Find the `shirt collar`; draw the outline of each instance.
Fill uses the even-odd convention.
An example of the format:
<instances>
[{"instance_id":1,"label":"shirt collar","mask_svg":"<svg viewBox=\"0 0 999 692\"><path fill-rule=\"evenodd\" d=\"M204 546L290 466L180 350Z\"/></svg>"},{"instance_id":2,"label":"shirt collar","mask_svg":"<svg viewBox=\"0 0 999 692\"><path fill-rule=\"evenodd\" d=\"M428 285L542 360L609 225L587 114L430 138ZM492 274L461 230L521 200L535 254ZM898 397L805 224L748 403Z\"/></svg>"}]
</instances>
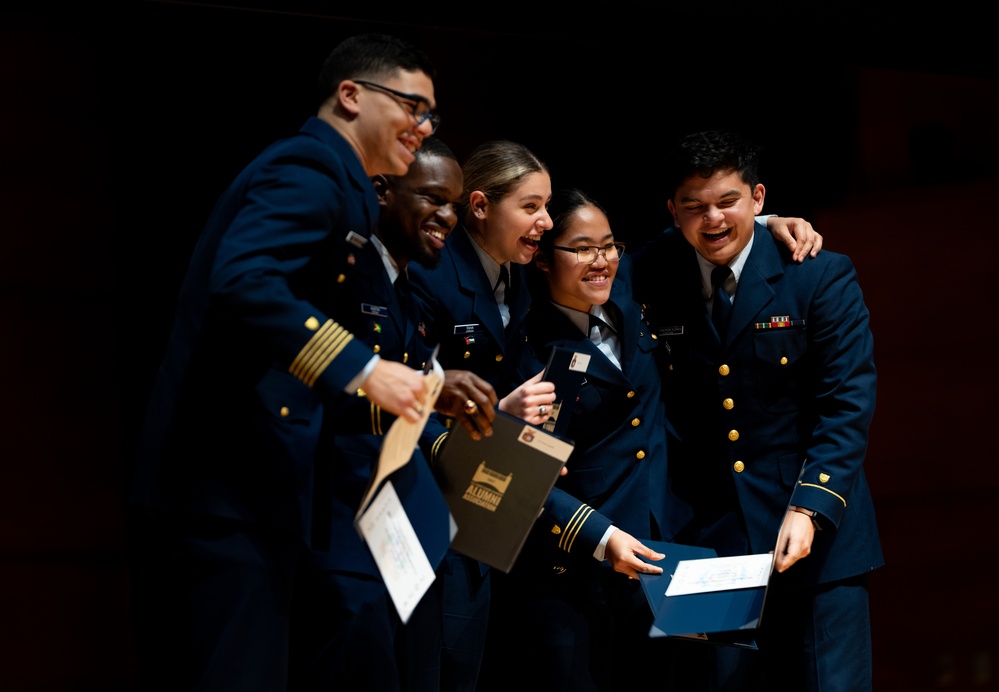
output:
<instances>
[{"instance_id":1,"label":"shirt collar","mask_svg":"<svg viewBox=\"0 0 999 692\"><path fill-rule=\"evenodd\" d=\"M589 317L591 314L602 320L611 330L616 332L616 327L613 320L608 312L603 305L593 305L589 312L584 312L552 302L557 309L567 316L572 323L579 328L582 333L588 336L590 333L590 326Z\"/></svg>"},{"instance_id":2,"label":"shirt collar","mask_svg":"<svg viewBox=\"0 0 999 692\"><path fill-rule=\"evenodd\" d=\"M732 269L732 276L726 284L727 287L730 286L736 287L753 245L755 237L755 231L746 246L728 266ZM712 297L713 291L711 280L711 274L716 265L697 253L697 257L702 279L702 290L706 300ZM734 295L734 290L729 291L730 295Z\"/></svg>"},{"instance_id":3,"label":"shirt collar","mask_svg":"<svg viewBox=\"0 0 999 692\"><path fill-rule=\"evenodd\" d=\"M481 247L473 235L469 232L472 247L478 257L489 282L489 286L496 286L500 276L500 269L501 265ZM512 276L510 269L510 263L506 263L508 272L508 276Z\"/></svg>"},{"instance_id":4,"label":"shirt collar","mask_svg":"<svg viewBox=\"0 0 999 692\"><path fill-rule=\"evenodd\" d=\"M376 234L372 234L370 240L378 251L390 280L390 283L394 284L401 271L394 259L380 239Z\"/></svg>"}]
</instances>

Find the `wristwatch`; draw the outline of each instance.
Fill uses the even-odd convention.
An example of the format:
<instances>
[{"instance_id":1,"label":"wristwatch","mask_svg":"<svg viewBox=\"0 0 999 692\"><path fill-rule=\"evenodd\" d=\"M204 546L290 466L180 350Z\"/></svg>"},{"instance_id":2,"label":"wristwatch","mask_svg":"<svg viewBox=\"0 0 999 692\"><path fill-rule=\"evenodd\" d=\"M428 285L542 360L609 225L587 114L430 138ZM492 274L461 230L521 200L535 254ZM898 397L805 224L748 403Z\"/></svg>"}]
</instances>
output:
<instances>
[{"instance_id":1,"label":"wristwatch","mask_svg":"<svg viewBox=\"0 0 999 692\"><path fill-rule=\"evenodd\" d=\"M792 505L788 507L789 511L793 511L804 514L810 517L813 525L816 531L821 531L822 527L818 520L818 512L816 511Z\"/></svg>"}]
</instances>

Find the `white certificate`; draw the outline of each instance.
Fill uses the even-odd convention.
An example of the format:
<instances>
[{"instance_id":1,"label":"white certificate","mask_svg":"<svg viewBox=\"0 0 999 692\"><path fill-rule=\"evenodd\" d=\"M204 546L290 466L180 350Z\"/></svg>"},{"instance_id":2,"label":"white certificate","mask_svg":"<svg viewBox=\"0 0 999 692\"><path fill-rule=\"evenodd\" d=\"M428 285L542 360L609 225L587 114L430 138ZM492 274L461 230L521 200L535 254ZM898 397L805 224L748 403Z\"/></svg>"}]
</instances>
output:
<instances>
[{"instance_id":1,"label":"white certificate","mask_svg":"<svg viewBox=\"0 0 999 692\"><path fill-rule=\"evenodd\" d=\"M407 622L415 607L435 579L435 573L400 501L391 481L386 481L381 490L371 502L357 523L358 527L374 558L401 620Z\"/></svg>"},{"instance_id":2,"label":"white certificate","mask_svg":"<svg viewBox=\"0 0 999 692\"><path fill-rule=\"evenodd\" d=\"M665 593L666 597L739 589L762 587L767 585L773 562L773 554L754 554L754 555L683 560L678 563Z\"/></svg>"}]
</instances>

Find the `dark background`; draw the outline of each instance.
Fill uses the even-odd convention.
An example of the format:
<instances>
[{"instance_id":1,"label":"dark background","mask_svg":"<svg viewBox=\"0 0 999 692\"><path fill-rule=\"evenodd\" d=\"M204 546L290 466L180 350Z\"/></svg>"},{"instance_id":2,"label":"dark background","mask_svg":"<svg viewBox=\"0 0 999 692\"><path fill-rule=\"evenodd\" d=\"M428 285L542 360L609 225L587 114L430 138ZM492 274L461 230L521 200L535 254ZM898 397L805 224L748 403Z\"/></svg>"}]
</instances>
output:
<instances>
[{"instance_id":1,"label":"dark background","mask_svg":"<svg viewBox=\"0 0 999 692\"><path fill-rule=\"evenodd\" d=\"M871 312L880 382L867 466L888 564L871 579L876 689L979 690L999 688L999 597L991 568L997 561L992 399L995 389L992 310L974 304L994 298L999 168L999 66L986 20L971 4L790 3L617 2L611 7L500 5L460 8L421 4L353 11L322 2L136 2L0 10L0 268L2 435L0 483L0 690L134 691L128 576L123 556L121 498L138 423L189 252L214 201L238 170L272 140L292 133L315 110L310 91L321 61L338 40L361 31L393 32L427 49L439 67L436 94L443 120L439 134L463 159L478 142L500 136L525 143L550 165L555 185L579 185L606 203L618 238L637 244L670 222L658 181L663 151L676 135L691 128L735 127L764 144L765 211L806 217L824 234L826 247L854 258Z\"/></svg>"}]
</instances>

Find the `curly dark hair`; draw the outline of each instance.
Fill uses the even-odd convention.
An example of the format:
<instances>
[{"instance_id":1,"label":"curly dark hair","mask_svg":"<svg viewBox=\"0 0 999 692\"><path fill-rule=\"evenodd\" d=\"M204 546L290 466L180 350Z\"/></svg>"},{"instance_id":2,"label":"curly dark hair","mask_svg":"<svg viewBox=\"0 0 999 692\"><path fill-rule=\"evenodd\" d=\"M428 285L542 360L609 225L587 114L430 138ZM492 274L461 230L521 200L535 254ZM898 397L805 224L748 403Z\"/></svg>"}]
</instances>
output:
<instances>
[{"instance_id":1,"label":"curly dark hair","mask_svg":"<svg viewBox=\"0 0 999 692\"><path fill-rule=\"evenodd\" d=\"M687 134L678 141L671 153L666 171L666 184L672 198L685 180L696 174L704 178L709 177L719 170L729 170L738 173L743 181L752 188L760 182L758 173L760 147L734 132L721 130L712 130Z\"/></svg>"}]
</instances>

